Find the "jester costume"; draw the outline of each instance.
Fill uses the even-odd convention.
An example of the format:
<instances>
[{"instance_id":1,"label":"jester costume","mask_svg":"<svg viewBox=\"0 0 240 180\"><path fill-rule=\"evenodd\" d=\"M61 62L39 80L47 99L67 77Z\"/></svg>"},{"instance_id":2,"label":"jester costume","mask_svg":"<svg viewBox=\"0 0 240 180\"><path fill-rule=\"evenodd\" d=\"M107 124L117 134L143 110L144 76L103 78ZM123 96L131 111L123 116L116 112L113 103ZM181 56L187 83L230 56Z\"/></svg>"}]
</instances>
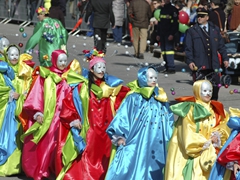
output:
<instances>
[{"instance_id":1,"label":"jester costume","mask_svg":"<svg viewBox=\"0 0 240 180\"><path fill-rule=\"evenodd\" d=\"M20 121L18 117L21 112L24 101L29 88L32 81L32 73L33 69L24 62L32 60L32 56L25 54L21 54L17 64L13 66L5 55L5 62L1 61L0 72L1 70L0 79L0 126L0 176L7 176L20 173L21 171L21 154L22 144L20 140L20 137L23 131ZM10 97L13 92L20 94L19 98L17 100L10 98Z\"/></svg>"},{"instance_id":2,"label":"jester costume","mask_svg":"<svg viewBox=\"0 0 240 180\"><path fill-rule=\"evenodd\" d=\"M106 180L130 180L143 179L152 180L150 179L159 180L163 180L163 169L165 165L167 154L167 144L171 137L173 124L174 120L173 113L170 111L167 96L163 88L157 87L147 87L146 75L147 67L141 68L138 73L138 80L132 82L126 85L132 89L122 103L113 120L107 129L107 132L112 140L114 136L117 137L122 136L126 141L126 145L117 147L116 153L110 165L107 173Z\"/></svg>"},{"instance_id":3,"label":"jester costume","mask_svg":"<svg viewBox=\"0 0 240 180\"><path fill-rule=\"evenodd\" d=\"M66 95L70 92L71 88L66 82L67 75L70 69L74 70L76 72L80 73L81 71L79 63L77 60L73 60L68 67L63 70L57 69L57 60L59 55L66 52L62 50L55 50L52 54L52 64L51 68L37 67L33 73L34 81L23 108L23 115L27 120L27 131L21 136L21 140L24 141L23 151L22 156L22 166L26 176L31 177L36 180L51 177L55 172L54 162L55 160L56 146L58 138L60 120L59 116L62 106L62 101ZM41 124L35 121L37 114L43 114L43 123Z\"/></svg>"},{"instance_id":4,"label":"jester costume","mask_svg":"<svg viewBox=\"0 0 240 180\"><path fill-rule=\"evenodd\" d=\"M236 180L240 180L240 173L238 172L236 178L233 172L233 165L236 161L239 165L240 163L240 153L239 149L240 141L240 133L239 135L240 126L239 121L240 123L240 110L238 109L233 108L229 108L230 114L230 118L227 125L232 129L231 135L229 137L227 141L224 145L218 156L217 162L215 163L210 175L209 179L220 180L224 179L229 180L227 179ZM229 166L228 167L228 168L225 167Z\"/></svg>"},{"instance_id":5,"label":"jester costume","mask_svg":"<svg viewBox=\"0 0 240 180\"><path fill-rule=\"evenodd\" d=\"M65 49L66 47L67 42L68 38L68 33L59 20L50 18L46 18L41 21L37 23L34 29L33 34L28 41L25 48L25 52L31 52L31 51L38 43L39 51L38 53L39 55L40 66L49 67L52 65L51 60L51 54L54 50L59 49Z\"/></svg>"},{"instance_id":6,"label":"jester costume","mask_svg":"<svg viewBox=\"0 0 240 180\"><path fill-rule=\"evenodd\" d=\"M180 116L176 122L174 131L168 147L168 153L165 170L165 179L178 180L207 180L209 176L212 167L217 158L217 154L221 148L228 138L230 129L226 125L228 118L228 114L225 113L223 106L220 102L216 101L203 102L200 95L201 89L201 84L206 80L199 80L194 83L193 90L195 97L185 97L177 98L176 100L181 102L170 107L174 114ZM219 146L215 146L211 141L212 133L217 133L218 131L219 135Z\"/></svg>"},{"instance_id":7,"label":"jester costume","mask_svg":"<svg viewBox=\"0 0 240 180\"><path fill-rule=\"evenodd\" d=\"M72 180L72 179L91 180L103 180L105 177L109 162L111 147L111 142L106 133L106 129L112 120L115 113L126 94L129 90L129 88L122 86L122 80L110 75L105 74L103 79L98 79L91 86L90 95L88 86L89 82L88 75L85 77L72 73L72 76L67 83L73 84L77 84L72 91L63 101L63 107L60 116L62 121L62 125L60 129L62 137L59 141L61 146L59 146L58 151L63 153L59 156L62 163L57 163L58 165L57 170L59 174L57 179ZM77 119L81 119L82 127L79 137L79 133L74 133L76 127L71 127L71 130L69 124ZM82 148L77 148L79 140L80 139L84 141L80 144Z\"/></svg>"}]
</instances>

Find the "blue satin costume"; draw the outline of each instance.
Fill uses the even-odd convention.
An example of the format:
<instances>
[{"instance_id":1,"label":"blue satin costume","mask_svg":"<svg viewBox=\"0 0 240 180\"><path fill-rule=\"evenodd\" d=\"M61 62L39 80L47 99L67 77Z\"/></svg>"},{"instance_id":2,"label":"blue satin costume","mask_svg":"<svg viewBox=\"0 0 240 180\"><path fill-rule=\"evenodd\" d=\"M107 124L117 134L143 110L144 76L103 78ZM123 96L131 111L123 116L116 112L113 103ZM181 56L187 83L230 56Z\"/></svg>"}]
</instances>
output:
<instances>
[{"instance_id":1,"label":"blue satin costume","mask_svg":"<svg viewBox=\"0 0 240 180\"><path fill-rule=\"evenodd\" d=\"M232 130L231 134L226 142L219 153L218 156L219 157L224 151L237 135L239 134L240 130L240 118L238 117L230 117L230 118L227 125L232 129ZM209 180L223 180L227 169L223 166L221 165L216 161L214 164L213 169L212 167L211 173L209 177ZM237 173L236 180L240 180L240 173Z\"/></svg>"},{"instance_id":2,"label":"blue satin costume","mask_svg":"<svg viewBox=\"0 0 240 180\"><path fill-rule=\"evenodd\" d=\"M147 87L147 79L146 74L149 67L144 67L138 71L138 80L133 83L129 83L128 85L131 89L128 95L122 103L116 115L106 131L111 139L114 135L124 137L126 140L126 145L117 147L116 153L110 165L107 173L106 180L147 180L159 180L163 179L163 168L164 168L167 155L167 144L171 137L174 118L172 113L169 108L169 105L166 94L162 88L154 87ZM143 93L144 89L148 89L150 93L146 97L146 93ZM157 101L156 97L160 97Z\"/></svg>"},{"instance_id":3,"label":"blue satin costume","mask_svg":"<svg viewBox=\"0 0 240 180\"><path fill-rule=\"evenodd\" d=\"M18 125L16 120L15 117L16 101L14 100L9 101L10 92L11 90L15 91L15 90L12 84L12 80L16 77L15 76L13 69L6 62L2 61L0 61L0 92L1 98L0 96L1 103L4 107L0 107L0 117L4 117L0 119L0 166L4 164L8 159L9 156L13 153L16 148L16 141L15 141L18 128Z\"/></svg>"}]
</instances>

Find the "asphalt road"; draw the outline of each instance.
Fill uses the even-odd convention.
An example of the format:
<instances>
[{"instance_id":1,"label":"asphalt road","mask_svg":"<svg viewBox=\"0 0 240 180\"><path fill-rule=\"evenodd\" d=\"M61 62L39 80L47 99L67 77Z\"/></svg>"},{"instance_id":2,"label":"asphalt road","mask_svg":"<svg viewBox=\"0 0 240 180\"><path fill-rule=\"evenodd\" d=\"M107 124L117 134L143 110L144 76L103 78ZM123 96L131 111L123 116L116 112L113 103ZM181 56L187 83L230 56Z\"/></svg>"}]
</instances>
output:
<instances>
[{"instance_id":1,"label":"asphalt road","mask_svg":"<svg viewBox=\"0 0 240 180\"><path fill-rule=\"evenodd\" d=\"M165 69L159 65L163 59L154 57L152 53L148 52L144 54L145 59L141 60L137 59L132 56L134 54L134 50L130 42L124 42L123 41L124 45L113 44L111 38L108 41L107 53L105 59L107 62L107 72L112 75L114 75L124 80L124 84L134 80L137 78L137 72L140 67L152 64L158 66L160 70ZM171 104L175 103L174 97L192 95L192 88L190 72L187 66L184 62L175 59L176 70L177 70L176 74L171 74L167 76L163 74L159 73L158 80L158 84L165 89ZM80 34L81 35L71 36L70 34L67 46L69 53L69 61L73 59L77 59L81 64L81 66L87 68L89 63L83 61L84 55L81 51L85 49L90 50L93 48L93 39ZM11 44L16 44L23 43L23 47L20 49L22 53L24 50L24 46L31 35L33 31L33 27L25 27L23 32L27 33L27 38L22 37L22 34L19 30L20 27L18 25L10 24L0 24L0 37L5 36L9 39ZM219 100L223 103L226 110L230 107L238 108L239 106L240 94L230 94L229 91L235 89L240 89L238 85L234 84L227 88L221 87L219 94ZM23 174L18 176L6 177L0 177L0 180L17 180L21 179L28 180ZM38 65L37 57L36 53L33 53L33 59L36 63ZM172 95L171 90L173 87L176 95ZM37 46L36 48L33 50L37 50Z\"/></svg>"}]
</instances>

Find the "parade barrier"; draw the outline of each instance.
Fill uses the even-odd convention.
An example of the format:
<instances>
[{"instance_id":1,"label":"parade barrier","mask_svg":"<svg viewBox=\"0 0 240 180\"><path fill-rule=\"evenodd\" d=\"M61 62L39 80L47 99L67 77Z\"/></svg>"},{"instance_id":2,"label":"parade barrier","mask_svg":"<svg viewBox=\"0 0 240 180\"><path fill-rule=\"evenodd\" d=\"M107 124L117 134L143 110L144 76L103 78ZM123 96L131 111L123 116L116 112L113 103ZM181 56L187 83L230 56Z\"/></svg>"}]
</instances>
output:
<instances>
[{"instance_id":1,"label":"parade barrier","mask_svg":"<svg viewBox=\"0 0 240 180\"><path fill-rule=\"evenodd\" d=\"M20 27L25 27L31 24L34 24L38 22L37 15L35 12L37 7L42 6L43 6L43 0L4 0L0 1L0 24L5 24L10 23L14 21L18 23ZM73 6L73 11L76 18L74 20L73 16L74 17L70 12L70 1L67 2L66 7L66 14L65 19L66 29L71 31L77 22L81 12L79 12L77 5L78 1L74 0L71 5ZM73 33L76 34L81 31L88 31L89 29L86 23L83 21L80 27Z\"/></svg>"}]
</instances>

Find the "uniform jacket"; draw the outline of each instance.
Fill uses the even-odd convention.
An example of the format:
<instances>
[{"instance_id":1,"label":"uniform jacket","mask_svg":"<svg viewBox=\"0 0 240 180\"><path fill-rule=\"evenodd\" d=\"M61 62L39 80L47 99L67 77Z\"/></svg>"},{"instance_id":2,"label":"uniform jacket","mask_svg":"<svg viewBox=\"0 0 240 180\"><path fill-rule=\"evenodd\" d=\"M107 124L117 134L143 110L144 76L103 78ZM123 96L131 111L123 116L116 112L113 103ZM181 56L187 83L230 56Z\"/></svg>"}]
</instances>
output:
<instances>
[{"instance_id":1,"label":"uniform jacket","mask_svg":"<svg viewBox=\"0 0 240 180\"><path fill-rule=\"evenodd\" d=\"M204 66L208 69L219 69L220 65L218 55L218 51L221 55L223 61L228 61L228 58L225 46L224 41L221 36L219 28L212 23L208 21L208 30L210 34L210 46L212 54L210 58L213 61L209 63L207 49L207 44L203 43L205 42L204 38L206 38L201 28L198 24L196 24L187 30L185 39L185 43L186 63L189 64L193 62L195 63L195 64L198 68Z\"/></svg>"},{"instance_id":2,"label":"uniform jacket","mask_svg":"<svg viewBox=\"0 0 240 180\"><path fill-rule=\"evenodd\" d=\"M167 36L171 35L175 35L178 31L178 25L179 27L178 18L178 11L170 2L169 4L165 4L164 7L159 8L161 9L160 16L160 20L158 24L158 35L167 35Z\"/></svg>"},{"instance_id":3,"label":"uniform jacket","mask_svg":"<svg viewBox=\"0 0 240 180\"><path fill-rule=\"evenodd\" d=\"M93 24L93 28L108 29L110 26L110 21L113 27L115 24L115 20L114 15L112 9L112 0L106 0L102 1L98 0L89 0L89 3L86 11L85 22L87 23L89 17L92 13L92 12L94 13Z\"/></svg>"},{"instance_id":4,"label":"uniform jacket","mask_svg":"<svg viewBox=\"0 0 240 180\"><path fill-rule=\"evenodd\" d=\"M130 5L128 9L128 13L129 21L132 23L133 27L146 28L148 28L150 21L151 16L152 18L152 13L151 8L147 1L145 0L134 0L130 2Z\"/></svg>"}]
</instances>

